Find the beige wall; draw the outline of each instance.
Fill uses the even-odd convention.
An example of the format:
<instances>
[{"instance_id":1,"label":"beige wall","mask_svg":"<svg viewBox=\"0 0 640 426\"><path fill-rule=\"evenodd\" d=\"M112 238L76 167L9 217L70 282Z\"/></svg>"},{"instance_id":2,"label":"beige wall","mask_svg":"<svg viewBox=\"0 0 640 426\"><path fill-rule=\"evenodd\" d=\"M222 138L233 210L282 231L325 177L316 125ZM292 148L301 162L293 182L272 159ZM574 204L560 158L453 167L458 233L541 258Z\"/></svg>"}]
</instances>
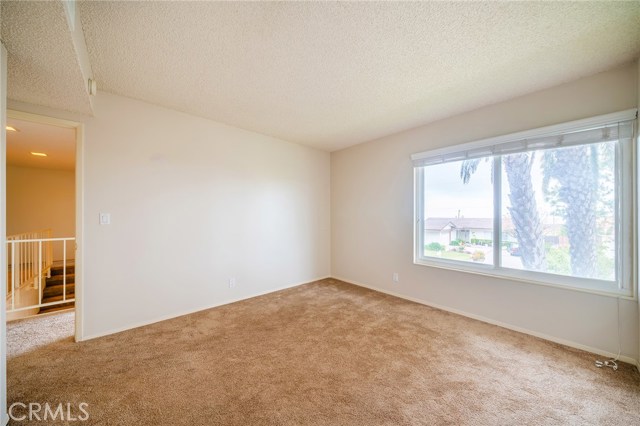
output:
<instances>
[{"instance_id":1,"label":"beige wall","mask_svg":"<svg viewBox=\"0 0 640 426\"><path fill-rule=\"evenodd\" d=\"M95 118L85 120L83 165L84 233L83 336L92 337L310 281L330 275L329 252L329 159L327 153L126 98L101 93L94 99ZM101 212L111 213L111 225L99 225L98 219ZM230 277L236 278L236 287L229 288Z\"/></svg>"},{"instance_id":2,"label":"beige wall","mask_svg":"<svg viewBox=\"0 0 640 426\"><path fill-rule=\"evenodd\" d=\"M7 234L10 235L51 228L53 237L75 237L75 175L73 171L7 166Z\"/></svg>"},{"instance_id":3,"label":"beige wall","mask_svg":"<svg viewBox=\"0 0 640 426\"><path fill-rule=\"evenodd\" d=\"M464 114L333 153L331 157L332 252L332 276L403 296L576 346L607 353L617 353L616 322L616 298L464 273L413 264L413 171L410 155L421 151L637 107L637 63ZM638 302L622 299L621 304L622 353L629 359L638 359ZM393 272L399 272L400 283L392 284Z\"/></svg>"},{"instance_id":4,"label":"beige wall","mask_svg":"<svg viewBox=\"0 0 640 426\"><path fill-rule=\"evenodd\" d=\"M85 122L84 187L85 256L86 260L84 337L95 336L329 275L329 244L331 240L331 275L556 340L602 352L617 352L616 299L592 294L418 266L412 263L413 196L411 154L429 149L596 115L637 106L637 68L634 64L330 154L331 164L328 154L125 98L100 93L96 99L96 117L92 119L10 101L10 108ZM638 302L621 300L622 356L637 358L639 342ZM113 225L99 226L98 212L111 212ZM228 288L228 277L235 276L239 282L234 289ZM400 284L392 285L392 272L400 272Z\"/></svg>"}]
</instances>

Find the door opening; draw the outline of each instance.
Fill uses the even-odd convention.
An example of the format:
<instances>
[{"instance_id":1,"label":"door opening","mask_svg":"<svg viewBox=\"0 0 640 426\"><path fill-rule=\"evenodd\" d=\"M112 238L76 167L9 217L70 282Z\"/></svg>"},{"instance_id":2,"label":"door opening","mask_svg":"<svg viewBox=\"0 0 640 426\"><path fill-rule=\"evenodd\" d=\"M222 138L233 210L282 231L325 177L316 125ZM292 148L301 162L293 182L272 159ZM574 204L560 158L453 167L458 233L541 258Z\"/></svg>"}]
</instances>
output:
<instances>
[{"instance_id":1,"label":"door opening","mask_svg":"<svg viewBox=\"0 0 640 426\"><path fill-rule=\"evenodd\" d=\"M81 177L78 159L82 140L82 129L79 123L15 111L7 111L6 190L6 243L8 265L7 276L7 320L34 315L50 314L62 310L75 310L75 336L77 341L81 335L81 289L81 260L79 256L79 232L82 228L80 212Z\"/></svg>"}]
</instances>

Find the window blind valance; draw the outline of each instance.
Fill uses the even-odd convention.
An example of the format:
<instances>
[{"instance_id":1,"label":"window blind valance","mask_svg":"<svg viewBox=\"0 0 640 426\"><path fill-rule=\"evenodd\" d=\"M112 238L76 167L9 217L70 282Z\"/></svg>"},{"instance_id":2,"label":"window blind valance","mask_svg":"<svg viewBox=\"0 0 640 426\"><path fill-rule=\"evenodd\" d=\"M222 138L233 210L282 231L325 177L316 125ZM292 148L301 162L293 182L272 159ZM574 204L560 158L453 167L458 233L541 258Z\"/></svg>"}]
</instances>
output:
<instances>
[{"instance_id":1,"label":"window blind valance","mask_svg":"<svg viewBox=\"0 0 640 426\"><path fill-rule=\"evenodd\" d=\"M573 146L625 139L633 137L635 121L637 113L636 109L624 111L547 127L486 139L445 148L418 153L411 156L414 167L418 167L497 155L504 155L535 150Z\"/></svg>"}]
</instances>

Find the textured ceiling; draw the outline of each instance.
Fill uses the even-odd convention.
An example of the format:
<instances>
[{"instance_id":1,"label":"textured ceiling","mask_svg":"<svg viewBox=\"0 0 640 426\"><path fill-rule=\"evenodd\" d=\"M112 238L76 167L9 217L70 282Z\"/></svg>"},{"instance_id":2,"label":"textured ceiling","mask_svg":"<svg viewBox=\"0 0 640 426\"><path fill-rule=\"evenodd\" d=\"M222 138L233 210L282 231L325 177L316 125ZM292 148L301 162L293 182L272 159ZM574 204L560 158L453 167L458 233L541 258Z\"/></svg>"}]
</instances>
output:
<instances>
[{"instance_id":1,"label":"textured ceiling","mask_svg":"<svg viewBox=\"0 0 640 426\"><path fill-rule=\"evenodd\" d=\"M331 151L601 71L637 58L640 54L640 2L301 2L106 2L82 1L79 9L93 73L101 90L132 97L246 129ZM60 1L56 6L43 5L31 6L18 23L8 22L12 39L18 32L24 46L12 50L12 40L7 40L10 53L9 96L21 100L73 110L87 109L87 104L70 90L62 90L66 80L57 77L60 86L47 92L41 79L50 68L60 71L70 45L63 32ZM33 59L14 70L12 54ZM3 1L2 15L6 25L6 8Z\"/></svg>"},{"instance_id":2,"label":"textured ceiling","mask_svg":"<svg viewBox=\"0 0 640 426\"><path fill-rule=\"evenodd\" d=\"M7 131L7 164L13 166L68 170L75 170L75 158L76 140L75 129L56 126L11 118L7 118L7 125L16 128L16 132ZM46 153L48 157L37 157L30 154L30 152L37 152Z\"/></svg>"},{"instance_id":3,"label":"textured ceiling","mask_svg":"<svg viewBox=\"0 0 640 426\"><path fill-rule=\"evenodd\" d=\"M3 1L1 3L2 26L0 34L8 52L7 96L11 99L90 115L92 111L86 81L82 74L63 6L60 1L35 2L27 1Z\"/></svg>"}]
</instances>

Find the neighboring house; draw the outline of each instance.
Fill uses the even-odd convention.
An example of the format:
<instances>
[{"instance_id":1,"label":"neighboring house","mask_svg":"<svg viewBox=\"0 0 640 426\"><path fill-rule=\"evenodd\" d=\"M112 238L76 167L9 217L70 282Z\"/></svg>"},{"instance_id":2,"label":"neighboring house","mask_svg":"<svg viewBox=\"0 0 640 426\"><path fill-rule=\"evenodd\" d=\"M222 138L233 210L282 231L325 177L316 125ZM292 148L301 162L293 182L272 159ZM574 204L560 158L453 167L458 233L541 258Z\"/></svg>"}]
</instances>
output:
<instances>
[{"instance_id":1,"label":"neighboring house","mask_svg":"<svg viewBox=\"0 0 640 426\"><path fill-rule=\"evenodd\" d=\"M472 239L487 240L492 240L493 218L427 218L425 222L425 244L436 242L447 246L452 240L461 240L470 243Z\"/></svg>"},{"instance_id":2,"label":"neighboring house","mask_svg":"<svg viewBox=\"0 0 640 426\"><path fill-rule=\"evenodd\" d=\"M466 218L427 218L425 222L425 244L437 242L446 246L455 240L461 240L469 243L473 240L493 240L493 218ZM517 239L512 221L508 218L503 218L502 241L504 242L517 243ZM545 238L551 244L557 244L561 240L560 233L563 225L555 224L550 225L545 225Z\"/></svg>"}]
</instances>

